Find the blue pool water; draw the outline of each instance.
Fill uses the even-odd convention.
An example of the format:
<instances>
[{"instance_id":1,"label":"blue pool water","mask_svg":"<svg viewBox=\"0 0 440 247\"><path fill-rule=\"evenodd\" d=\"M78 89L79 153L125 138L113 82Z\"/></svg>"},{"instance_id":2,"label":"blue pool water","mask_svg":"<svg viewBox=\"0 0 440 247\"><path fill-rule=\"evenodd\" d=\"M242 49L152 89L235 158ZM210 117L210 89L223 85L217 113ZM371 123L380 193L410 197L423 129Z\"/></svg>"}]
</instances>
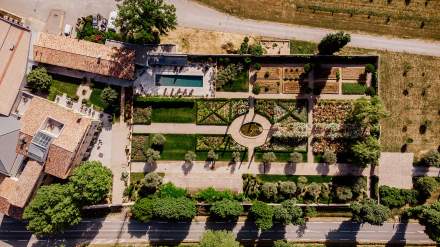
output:
<instances>
[{"instance_id":1,"label":"blue pool water","mask_svg":"<svg viewBox=\"0 0 440 247\"><path fill-rule=\"evenodd\" d=\"M157 75L156 76L156 86L168 86L187 87L203 87L203 76L189 75L165 75L159 74Z\"/></svg>"}]
</instances>

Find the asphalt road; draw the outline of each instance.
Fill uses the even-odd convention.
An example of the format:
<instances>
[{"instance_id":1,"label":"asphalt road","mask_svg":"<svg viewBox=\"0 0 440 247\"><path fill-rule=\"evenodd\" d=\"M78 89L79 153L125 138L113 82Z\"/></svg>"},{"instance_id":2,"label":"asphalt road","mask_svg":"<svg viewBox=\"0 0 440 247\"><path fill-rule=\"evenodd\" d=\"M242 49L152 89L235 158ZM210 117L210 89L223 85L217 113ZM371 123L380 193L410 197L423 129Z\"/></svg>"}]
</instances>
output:
<instances>
[{"instance_id":1,"label":"asphalt road","mask_svg":"<svg viewBox=\"0 0 440 247\"><path fill-rule=\"evenodd\" d=\"M182 26L210 30L275 37L282 38L294 38L300 40L304 40L318 42L323 36L333 30L302 26L242 19L231 16L201 5L189 0L165 0L175 5L177 9L178 23ZM35 31L42 31L51 9L56 9L66 11L64 22L74 25L78 17L99 13L106 17L108 16L109 12L116 8L116 2L113 0L83 0L79 1L67 0L0 0L0 8L5 9L23 17L27 17L30 24ZM389 37L352 33L352 40L350 46L365 48L394 51L436 56L440 56L440 42L428 41L413 39L401 39Z\"/></svg>"},{"instance_id":2,"label":"asphalt road","mask_svg":"<svg viewBox=\"0 0 440 247\"><path fill-rule=\"evenodd\" d=\"M270 242L274 240L283 239L301 241L334 241L352 243L356 241L364 242L368 241L386 243L433 243L424 232L424 227L418 224L392 224L388 223L381 226L362 225L348 221L344 222L310 222L304 227L290 226L286 227L276 226L268 231L259 233L253 223L242 222L235 224L220 222L195 222L191 224L184 222L170 223L157 221L145 224L135 222L90 220L82 223L68 230L64 233L49 239L45 238L38 240L26 231L23 224L9 219L3 221L0 227L0 246L44 246L51 245L55 242L64 242L68 245L86 241L95 243L138 242L150 241L174 243L184 241L197 241L207 229L216 230L224 229L231 230L236 234L238 239L245 241L251 241L258 240L264 242Z\"/></svg>"}]
</instances>

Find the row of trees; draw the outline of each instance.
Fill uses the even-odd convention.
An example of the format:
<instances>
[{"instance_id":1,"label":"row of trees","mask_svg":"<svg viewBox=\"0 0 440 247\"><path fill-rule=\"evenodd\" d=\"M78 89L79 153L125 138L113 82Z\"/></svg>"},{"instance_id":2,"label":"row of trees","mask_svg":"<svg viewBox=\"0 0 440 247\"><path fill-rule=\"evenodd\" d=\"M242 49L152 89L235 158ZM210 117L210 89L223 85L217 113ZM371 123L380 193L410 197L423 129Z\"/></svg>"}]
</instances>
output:
<instances>
[{"instance_id":1,"label":"row of trees","mask_svg":"<svg viewBox=\"0 0 440 247\"><path fill-rule=\"evenodd\" d=\"M40 187L35 196L26 208L22 218L28 221L27 229L38 235L47 235L59 232L71 226L79 223L81 219L80 210L82 206L99 203L107 197L112 185L112 174L110 170L97 161L88 161L75 168L67 183L63 184L54 184Z\"/></svg>"}]
</instances>

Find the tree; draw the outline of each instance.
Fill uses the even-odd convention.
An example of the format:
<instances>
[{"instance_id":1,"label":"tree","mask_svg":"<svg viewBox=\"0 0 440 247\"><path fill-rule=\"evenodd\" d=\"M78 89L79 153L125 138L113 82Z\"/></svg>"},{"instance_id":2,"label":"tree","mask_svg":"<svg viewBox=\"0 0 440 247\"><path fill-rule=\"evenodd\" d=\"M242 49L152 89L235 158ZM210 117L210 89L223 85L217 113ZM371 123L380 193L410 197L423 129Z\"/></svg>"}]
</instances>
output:
<instances>
[{"instance_id":1,"label":"tree","mask_svg":"<svg viewBox=\"0 0 440 247\"><path fill-rule=\"evenodd\" d=\"M294 163L294 164L301 163L303 160L303 155L300 153L298 152L294 152L290 154L289 162Z\"/></svg>"},{"instance_id":2,"label":"tree","mask_svg":"<svg viewBox=\"0 0 440 247\"><path fill-rule=\"evenodd\" d=\"M160 152L155 150L151 148L148 148L145 153L146 161L149 163L153 163L157 160L160 159Z\"/></svg>"},{"instance_id":3,"label":"tree","mask_svg":"<svg viewBox=\"0 0 440 247\"><path fill-rule=\"evenodd\" d=\"M362 132L365 134L366 130L373 128L374 126L378 124L380 120L388 116L388 113L379 97L375 96L370 99L364 98L364 97L357 99L354 103L353 109L351 113L350 119L353 123L358 125L363 128Z\"/></svg>"},{"instance_id":4,"label":"tree","mask_svg":"<svg viewBox=\"0 0 440 247\"><path fill-rule=\"evenodd\" d=\"M303 193L305 191L305 187L306 187L308 181L306 177L304 176L300 176L299 178L298 176L297 185L297 189L298 193Z\"/></svg>"},{"instance_id":5,"label":"tree","mask_svg":"<svg viewBox=\"0 0 440 247\"><path fill-rule=\"evenodd\" d=\"M243 68L241 64L237 64L231 63L226 66L227 67L221 68L219 69L216 75L216 85L217 87L221 87L224 85L232 83L236 80L239 74Z\"/></svg>"},{"instance_id":6,"label":"tree","mask_svg":"<svg viewBox=\"0 0 440 247\"><path fill-rule=\"evenodd\" d=\"M38 67L34 69L27 75L27 86L34 91L48 91L52 83L52 76L48 74L46 68L42 67Z\"/></svg>"},{"instance_id":7,"label":"tree","mask_svg":"<svg viewBox=\"0 0 440 247\"><path fill-rule=\"evenodd\" d=\"M422 165L427 166L440 167L440 152L439 152L435 150L431 150L422 157L420 162L421 164Z\"/></svg>"},{"instance_id":8,"label":"tree","mask_svg":"<svg viewBox=\"0 0 440 247\"><path fill-rule=\"evenodd\" d=\"M163 178L159 174L154 172L151 172L146 174L143 180L142 186L147 190L149 194L156 192L162 184Z\"/></svg>"},{"instance_id":9,"label":"tree","mask_svg":"<svg viewBox=\"0 0 440 247\"><path fill-rule=\"evenodd\" d=\"M358 141L356 144L351 147L351 149L353 156L354 161L359 165L363 167L365 167L369 164L373 165L377 165L380 155L381 150L380 145L377 139L371 136L370 136L366 138L366 139Z\"/></svg>"},{"instance_id":10,"label":"tree","mask_svg":"<svg viewBox=\"0 0 440 247\"><path fill-rule=\"evenodd\" d=\"M191 163L196 160L197 156L195 152L191 151L187 151L185 155L185 160L186 162Z\"/></svg>"},{"instance_id":11,"label":"tree","mask_svg":"<svg viewBox=\"0 0 440 247\"><path fill-rule=\"evenodd\" d=\"M296 205L296 201L292 199L290 200L286 200L281 203L281 206L286 209L289 214L291 217L291 223L295 225L301 225L305 224L304 215L302 209L298 206Z\"/></svg>"},{"instance_id":12,"label":"tree","mask_svg":"<svg viewBox=\"0 0 440 247\"><path fill-rule=\"evenodd\" d=\"M337 157L335 152L330 150L326 150L323 155L323 158L326 163L330 165L336 164L337 160Z\"/></svg>"},{"instance_id":13,"label":"tree","mask_svg":"<svg viewBox=\"0 0 440 247\"><path fill-rule=\"evenodd\" d=\"M319 54L324 55L331 55L339 51L347 44L351 41L351 37L350 34L340 31L341 32L331 33L327 34L321 41L318 45Z\"/></svg>"},{"instance_id":14,"label":"tree","mask_svg":"<svg viewBox=\"0 0 440 247\"><path fill-rule=\"evenodd\" d=\"M283 182L279 182L279 192L282 196L282 197L287 199L291 198L295 195L297 188L295 182L291 181L281 181Z\"/></svg>"},{"instance_id":15,"label":"tree","mask_svg":"<svg viewBox=\"0 0 440 247\"><path fill-rule=\"evenodd\" d=\"M419 193L422 198L422 199L426 199L430 197L433 192L437 190L439 186L439 181L438 183L436 179L437 178L424 176L425 177L420 177L415 180L414 187Z\"/></svg>"},{"instance_id":16,"label":"tree","mask_svg":"<svg viewBox=\"0 0 440 247\"><path fill-rule=\"evenodd\" d=\"M243 177L243 193L248 197L252 199L257 199L260 194L260 184L259 182L254 175L246 174L244 174Z\"/></svg>"},{"instance_id":17,"label":"tree","mask_svg":"<svg viewBox=\"0 0 440 247\"><path fill-rule=\"evenodd\" d=\"M114 104L118 98L118 94L115 90L108 86L102 90L101 95L100 95L103 102L108 106L110 106Z\"/></svg>"},{"instance_id":18,"label":"tree","mask_svg":"<svg viewBox=\"0 0 440 247\"><path fill-rule=\"evenodd\" d=\"M160 43L160 35L166 35L169 31L174 30L177 24L176 9L173 5L166 4L163 0L124 0L120 6L118 3L118 15L114 24L120 29L122 36L126 41L144 44L147 43Z\"/></svg>"},{"instance_id":19,"label":"tree","mask_svg":"<svg viewBox=\"0 0 440 247\"><path fill-rule=\"evenodd\" d=\"M239 163L241 160L241 153L237 151L236 151L232 153L232 161L235 163Z\"/></svg>"},{"instance_id":20,"label":"tree","mask_svg":"<svg viewBox=\"0 0 440 247\"><path fill-rule=\"evenodd\" d=\"M81 218L79 208L75 203L71 196L72 192L72 187L69 185L54 184L47 186L43 186L39 188L35 196L29 204L24 210L23 219L28 221L27 229L32 232L40 236L53 234L62 231L67 228L80 222Z\"/></svg>"},{"instance_id":21,"label":"tree","mask_svg":"<svg viewBox=\"0 0 440 247\"><path fill-rule=\"evenodd\" d=\"M269 230L273 225L272 219L273 217L273 207L263 202L257 201L251 206L250 213L254 220L255 219L256 226L263 231Z\"/></svg>"},{"instance_id":22,"label":"tree","mask_svg":"<svg viewBox=\"0 0 440 247\"><path fill-rule=\"evenodd\" d=\"M263 163L265 164L269 164L275 161L276 159L276 155L272 152L267 152L263 154L262 159Z\"/></svg>"},{"instance_id":23,"label":"tree","mask_svg":"<svg viewBox=\"0 0 440 247\"><path fill-rule=\"evenodd\" d=\"M321 190L321 186L317 183L313 182L306 186L306 195L310 197L315 202L316 202L320 195Z\"/></svg>"},{"instance_id":24,"label":"tree","mask_svg":"<svg viewBox=\"0 0 440 247\"><path fill-rule=\"evenodd\" d=\"M249 40L250 41L248 37L245 37L243 41L240 46L240 48L237 52L241 55L246 54L250 54L254 56L260 56L264 54L265 53L265 49L262 47L260 43L253 44L249 44Z\"/></svg>"},{"instance_id":25,"label":"tree","mask_svg":"<svg viewBox=\"0 0 440 247\"><path fill-rule=\"evenodd\" d=\"M87 161L82 163L79 167L77 167L73 170L72 174L69 178L70 183L72 186L73 190L71 195L77 202L83 205L91 204L95 204L103 200L108 194L111 188L112 184L112 174L111 170L104 166L98 161Z\"/></svg>"},{"instance_id":26,"label":"tree","mask_svg":"<svg viewBox=\"0 0 440 247\"><path fill-rule=\"evenodd\" d=\"M173 183L169 182L165 184L162 184L157 192L158 196L162 198L164 197L168 197L175 198L185 197L188 195L188 191L186 190L187 189L176 187Z\"/></svg>"},{"instance_id":27,"label":"tree","mask_svg":"<svg viewBox=\"0 0 440 247\"><path fill-rule=\"evenodd\" d=\"M263 184L261 187L262 194L265 199L271 201L275 201L277 197L278 191L278 187L276 183L266 182L267 183L263 183Z\"/></svg>"},{"instance_id":28,"label":"tree","mask_svg":"<svg viewBox=\"0 0 440 247\"><path fill-rule=\"evenodd\" d=\"M166 143L166 139L164 135L160 134L154 134L152 138L152 144L155 146L162 146Z\"/></svg>"},{"instance_id":29,"label":"tree","mask_svg":"<svg viewBox=\"0 0 440 247\"><path fill-rule=\"evenodd\" d=\"M351 188L347 186L338 186L336 189L336 196L339 201L344 202L351 200L353 198L353 194Z\"/></svg>"},{"instance_id":30,"label":"tree","mask_svg":"<svg viewBox=\"0 0 440 247\"><path fill-rule=\"evenodd\" d=\"M284 225L287 225L291 224L292 220L292 216L289 213L287 209L281 206L276 206L273 211L274 211L273 217L275 221L280 223Z\"/></svg>"},{"instance_id":31,"label":"tree","mask_svg":"<svg viewBox=\"0 0 440 247\"><path fill-rule=\"evenodd\" d=\"M390 209L385 206L378 204L375 200L367 199L360 202L355 202L350 205L352 212L352 219L357 222L362 223L368 223L374 225L381 225L390 217L391 213Z\"/></svg>"},{"instance_id":32,"label":"tree","mask_svg":"<svg viewBox=\"0 0 440 247\"><path fill-rule=\"evenodd\" d=\"M213 203L210 209L210 213L211 212L213 216L223 219L232 219L234 220L238 218L243 211L243 207L240 202L226 199L219 201Z\"/></svg>"},{"instance_id":33,"label":"tree","mask_svg":"<svg viewBox=\"0 0 440 247\"><path fill-rule=\"evenodd\" d=\"M218 159L218 155L215 153L215 151L211 149L211 150L208 151L207 158L209 161L215 161Z\"/></svg>"},{"instance_id":34,"label":"tree","mask_svg":"<svg viewBox=\"0 0 440 247\"><path fill-rule=\"evenodd\" d=\"M157 198L153 199L152 204L152 209L154 217L160 219L174 221L188 221L195 217L197 211L195 202L188 198L184 197L175 198L171 197L166 197L162 198Z\"/></svg>"},{"instance_id":35,"label":"tree","mask_svg":"<svg viewBox=\"0 0 440 247\"><path fill-rule=\"evenodd\" d=\"M417 202L416 197L416 191L412 190L408 190L390 187L385 185L379 187L380 202L381 204L390 208L399 208L407 204L413 204Z\"/></svg>"},{"instance_id":36,"label":"tree","mask_svg":"<svg viewBox=\"0 0 440 247\"><path fill-rule=\"evenodd\" d=\"M419 222L426 227L426 232L430 238L438 243L440 243L440 201L438 201L430 205L417 206L417 207L411 209L415 215L411 215L411 218L415 216L419 218Z\"/></svg>"},{"instance_id":37,"label":"tree","mask_svg":"<svg viewBox=\"0 0 440 247\"><path fill-rule=\"evenodd\" d=\"M235 240L235 236L232 232L223 230L215 231L207 230L203 235L198 246L203 247L239 247L240 243L239 242Z\"/></svg>"},{"instance_id":38,"label":"tree","mask_svg":"<svg viewBox=\"0 0 440 247\"><path fill-rule=\"evenodd\" d=\"M138 200L137 200L131 209L132 214L135 219L141 222L148 222L153 216L152 199L148 198L142 198Z\"/></svg>"}]
</instances>

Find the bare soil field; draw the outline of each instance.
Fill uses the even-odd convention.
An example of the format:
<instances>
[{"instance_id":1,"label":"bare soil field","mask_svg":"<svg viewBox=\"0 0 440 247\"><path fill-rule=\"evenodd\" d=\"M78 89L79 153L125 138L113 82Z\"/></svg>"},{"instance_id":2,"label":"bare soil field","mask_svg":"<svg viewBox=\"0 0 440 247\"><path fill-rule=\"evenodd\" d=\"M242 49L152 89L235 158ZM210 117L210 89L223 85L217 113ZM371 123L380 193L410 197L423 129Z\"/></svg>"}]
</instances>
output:
<instances>
[{"instance_id":1,"label":"bare soil field","mask_svg":"<svg viewBox=\"0 0 440 247\"><path fill-rule=\"evenodd\" d=\"M411 0L407 1L399 0L376 0L372 1L368 0L279 0L275 1L271 0L197 0L198 2L212 7L235 16L252 19L289 23L312 26L335 29L370 32L385 35L391 35L403 37L414 37L440 40L440 30L438 26L440 23L440 1L432 0Z\"/></svg>"}]
</instances>

